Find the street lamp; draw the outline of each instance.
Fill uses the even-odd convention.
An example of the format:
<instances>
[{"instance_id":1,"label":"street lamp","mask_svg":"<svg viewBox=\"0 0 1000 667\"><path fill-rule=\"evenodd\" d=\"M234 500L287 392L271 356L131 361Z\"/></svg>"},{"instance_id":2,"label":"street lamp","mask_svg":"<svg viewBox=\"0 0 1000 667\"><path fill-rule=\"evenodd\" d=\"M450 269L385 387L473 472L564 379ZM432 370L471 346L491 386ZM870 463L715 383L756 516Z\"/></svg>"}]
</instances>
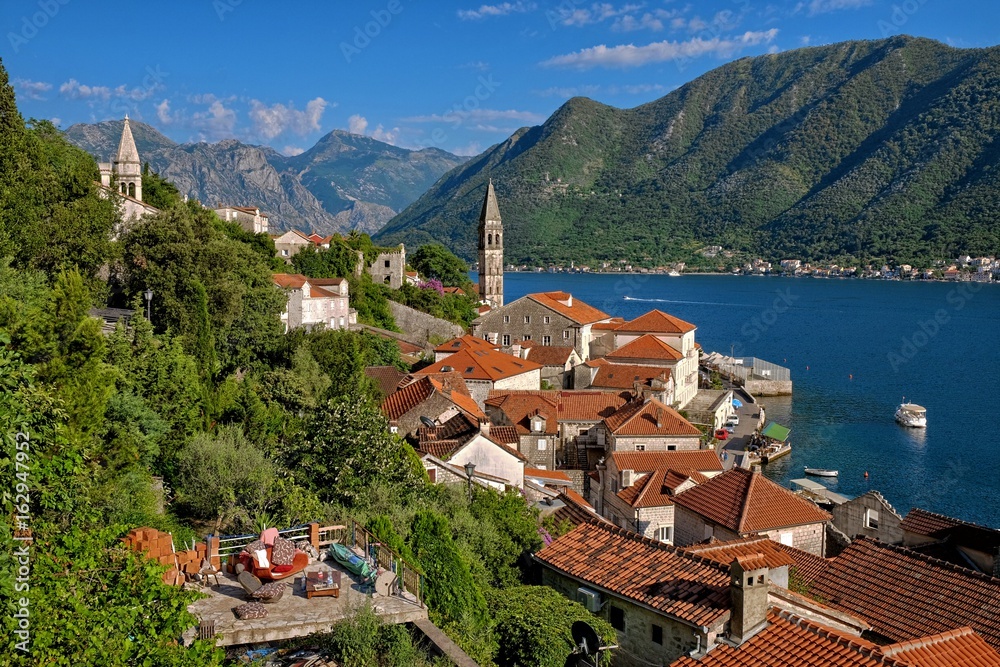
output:
<instances>
[{"instance_id":1,"label":"street lamp","mask_svg":"<svg viewBox=\"0 0 1000 667\"><path fill-rule=\"evenodd\" d=\"M151 317L151 301L153 297L153 292L151 289L147 288L144 293L145 299L147 303L147 321L150 321Z\"/></svg>"},{"instance_id":2,"label":"street lamp","mask_svg":"<svg viewBox=\"0 0 1000 667\"><path fill-rule=\"evenodd\" d=\"M464 465L467 476L468 490L468 494L470 503L472 499L472 481L474 472L476 467L474 463L469 462Z\"/></svg>"}]
</instances>

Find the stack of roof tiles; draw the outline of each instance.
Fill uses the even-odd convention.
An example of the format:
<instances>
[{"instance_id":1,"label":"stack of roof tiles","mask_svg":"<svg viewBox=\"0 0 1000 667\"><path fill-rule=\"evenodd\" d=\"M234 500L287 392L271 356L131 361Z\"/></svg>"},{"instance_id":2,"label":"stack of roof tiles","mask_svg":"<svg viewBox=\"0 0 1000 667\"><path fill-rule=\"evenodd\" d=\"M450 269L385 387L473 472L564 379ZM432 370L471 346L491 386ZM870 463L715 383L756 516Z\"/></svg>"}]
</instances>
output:
<instances>
[{"instance_id":1,"label":"stack of roof tiles","mask_svg":"<svg viewBox=\"0 0 1000 667\"><path fill-rule=\"evenodd\" d=\"M789 527L829 521L832 517L813 503L767 479L762 474L739 468L734 468L679 494L674 500L675 504L697 513L718 525L740 534L761 532L783 527Z\"/></svg>"},{"instance_id":2,"label":"stack of roof tiles","mask_svg":"<svg viewBox=\"0 0 1000 667\"><path fill-rule=\"evenodd\" d=\"M194 549L175 552L171 534L147 527L133 529L121 541L129 548L137 552L145 554L148 558L168 567L167 571L163 573L163 581L168 585L181 585L200 571L208 553L208 545L204 542L197 543ZM214 556L209 560L217 570L222 566L218 556Z\"/></svg>"},{"instance_id":3,"label":"stack of roof tiles","mask_svg":"<svg viewBox=\"0 0 1000 667\"><path fill-rule=\"evenodd\" d=\"M758 555L763 559L762 563L764 567L775 568L786 566L794 566L796 562L778 543L763 536L753 537L727 541L716 541L682 547L683 551L711 560L721 566L728 566L734 559L750 555Z\"/></svg>"}]
</instances>

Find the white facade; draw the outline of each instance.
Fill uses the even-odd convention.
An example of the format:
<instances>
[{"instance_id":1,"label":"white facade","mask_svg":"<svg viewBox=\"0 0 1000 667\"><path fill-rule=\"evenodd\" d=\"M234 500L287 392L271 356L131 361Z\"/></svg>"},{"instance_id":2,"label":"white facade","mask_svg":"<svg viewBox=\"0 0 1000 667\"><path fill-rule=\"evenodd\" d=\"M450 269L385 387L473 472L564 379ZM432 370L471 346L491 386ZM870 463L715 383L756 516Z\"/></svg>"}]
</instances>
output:
<instances>
[{"instance_id":1,"label":"white facade","mask_svg":"<svg viewBox=\"0 0 1000 667\"><path fill-rule=\"evenodd\" d=\"M275 276L275 282L289 290L286 308L281 317L286 332L295 328L302 327L311 328L320 324L329 329L345 329L356 323L357 313L349 307L348 282L343 279L325 279L319 282L328 283L321 286L303 280L300 285L291 284Z\"/></svg>"},{"instance_id":2,"label":"white facade","mask_svg":"<svg viewBox=\"0 0 1000 667\"><path fill-rule=\"evenodd\" d=\"M503 479L520 489L524 487L524 461L505 447L492 441L484 433L479 433L457 451L449 458L448 463L460 468L470 462L476 465L475 471L477 475L482 473Z\"/></svg>"},{"instance_id":3,"label":"white facade","mask_svg":"<svg viewBox=\"0 0 1000 667\"><path fill-rule=\"evenodd\" d=\"M269 226L269 220L267 215L261 212L259 208L253 207L222 206L214 209L215 213L224 220L237 223L245 230L251 233L267 233Z\"/></svg>"}]
</instances>

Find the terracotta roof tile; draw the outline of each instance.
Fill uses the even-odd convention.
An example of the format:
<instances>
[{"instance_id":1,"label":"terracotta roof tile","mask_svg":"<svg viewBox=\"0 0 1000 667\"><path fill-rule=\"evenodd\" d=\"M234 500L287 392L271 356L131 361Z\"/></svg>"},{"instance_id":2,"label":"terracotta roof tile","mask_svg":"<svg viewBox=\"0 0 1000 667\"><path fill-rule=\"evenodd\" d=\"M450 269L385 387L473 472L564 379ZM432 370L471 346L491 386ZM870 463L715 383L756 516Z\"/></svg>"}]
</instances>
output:
<instances>
[{"instance_id":1,"label":"terracotta roof tile","mask_svg":"<svg viewBox=\"0 0 1000 667\"><path fill-rule=\"evenodd\" d=\"M778 548L788 554L795 562L794 568L799 579L808 585L824 574L832 559L827 559L788 545L777 544Z\"/></svg>"},{"instance_id":2,"label":"terracotta roof tile","mask_svg":"<svg viewBox=\"0 0 1000 667\"><path fill-rule=\"evenodd\" d=\"M730 565L734 559L740 556L755 555L762 556L764 567L773 568L796 565L794 559L786 552L781 549L779 544L765 536L757 536L727 541L715 541L682 547L685 552L698 555L724 566Z\"/></svg>"},{"instance_id":3,"label":"terracotta roof tile","mask_svg":"<svg viewBox=\"0 0 1000 667\"><path fill-rule=\"evenodd\" d=\"M652 397L641 402L634 401L624 406L603 421L605 425L611 433L617 436L686 436L701 437L701 431L691 424L672 408Z\"/></svg>"},{"instance_id":4,"label":"terracotta roof tile","mask_svg":"<svg viewBox=\"0 0 1000 667\"><path fill-rule=\"evenodd\" d=\"M667 383L670 377L671 371L667 368L629 364L619 364L609 363L604 359L605 363L601 364L591 383L591 387L598 388L631 389L636 381L647 387L652 386L652 380L657 379Z\"/></svg>"},{"instance_id":5,"label":"terracotta roof tile","mask_svg":"<svg viewBox=\"0 0 1000 667\"><path fill-rule=\"evenodd\" d=\"M609 315L573 297L569 293L557 291L531 294L525 295L530 299L568 318L578 324L584 325L609 319Z\"/></svg>"},{"instance_id":6,"label":"terracotta roof tile","mask_svg":"<svg viewBox=\"0 0 1000 667\"><path fill-rule=\"evenodd\" d=\"M273 274L272 279L274 283L281 287L291 289L301 289L308 279L304 276L300 274L280 274Z\"/></svg>"},{"instance_id":7,"label":"terracotta roof tile","mask_svg":"<svg viewBox=\"0 0 1000 667\"><path fill-rule=\"evenodd\" d=\"M425 401L434 393L435 389L429 379L423 378L399 389L385 398L381 406L382 412L391 420L397 420Z\"/></svg>"},{"instance_id":8,"label":"terracotta roof tile","mask_svg":"<svg viewBox=\"0 0 1000 667\"><path fill-rule=\"evenodd\" d=\"M963 627L939 634L899 643L884 646L879 649L883 655L906 661L916 667L1000 667L1000 654L988 644L971 627Z\"/></svg>"},{"instance_id":9,"label":"terracotta roof tile","mask_svg":"<svg viewBox=\"0 0 1000 667\"><path fill-rule=\"evenodd\" d=\"M524 467L524 477L531 477L539 479L548 484L554 484L558 486L567 486L573 482L566 473L556 470L552 470Z\"/></svg>"},{"instance_id":10,"label":"terracotta roof tile","mask_svg":"<svg viewBox=\"0 0 1000 667\"><path fill-rule=\"evenodd\" d=\"M738 534L761 532L778 528L825 522L831 519L831 515L819 508L815 504L780 486L758 473L754 473L741 468L734 468L676 496L674 502Z\"/></svg>"},{"instance_id":11,"label":"terracotta roof tile","mask_svg":"<svg viewBox=\"0 0 1000 667\"><path fill-rule=\"evenodd\" d=\"M861 538L853 541L838 557L830 560L827 570L812 584L811 592L822 597L830 606L862 616L873 626L873 631L891 641L904 641L965 626L973 627L993 648L1000 649L1000 580L948 563L927 557L905 548L887 545L870 539Z\"/></svg>"},{"instance_id":12,"label":"terracotta roof tile","mask_svg":"<svg viewBox=\"0 0 1000 667\"><path fill-rule=\"evenodd\" d=\"M684 467L703 472L716 472L724 470L722 464L715 452L711 450L695 450L693 451L637 451L633 452L625 451L612 452L611 457L618 470L633 470L637 472L650 472L654 470L675 467Z\"/></svg>"},{"instance_id":13,"label":"terracotta roof tile","mask_svg":"<svg viewBox=\"0 0 1000 667\"><path fill-rule=\"evenodd\" d=\"M683 355L675 349L655 336L649 334L645 334L604 356L609 360L626 359L648 359L671 362L683 359Z\"/></svg>"},{"instance_id":14,"label":"terracotta roof tile","mask_svg":"<svg viewBox=\"0 0 1000 667\"><path fill-rule=\"evenodd\" d=\"M729 571L698 558L690 556L674 547L642 537L619 528L595 523L584 523L535 554L536 559L552 569L634 601L691 624L711 625L723 619L730 612Z\"/></svg>"},{"instance_id":15,"label":"terracotta roof tile","mask_svg":"<svg viewBox=\"0 0 1000 667\"><path fill-rule=\"evenodd\" d=\"M625 323L624 319L620 317L613 317L607 322L599 322L592 325L592 331L606 330L610 331Z\"/></svg>"},{"instance_id":16,"label":"terracotta roof tile","mask_svg":"<svg viewBox=\"0 0 1000 667\"><path fill-rule=\"evenodd\" d=\"M475 350L479 349L492 350L498 349L486 340L467 334L460 337L454 338L434 348L435 353L452 353L466 349L471 349Z\"/></svg>"},{"instance_id":17,"label":"terracotta roof tile","mask_svg":"<svg viewBox=\"0 0 1000 667\"><path fill-rule=\"evenodd\" d=\"M549 435L558 433L557 408L557 401L552 397L535 394L491 392L485 404L489 406L500 410L512 424L519 434L527 435L532 432L530 422L532 417L539 414L546 416L544 433Z\"/></svg>"},{"instance_id":18,"label":"terracotta roof tile","mask_svg":"<svg viewBox=\"0 0 1000 667\"><path fill-rule=\"evenodd\" d=\"M374 380L379 391L383 397L387 396L395 391L400 382L406 375L393 366L369 366L364 369L365 375Z\"/></svg>"},{"instance_id":19,"label":"terracotta roof tile","mask_svg":"<svg viewBox=\"0 0 1000 667\"><path fill-rule=\"evenodd\" d=\"M738 647L725 644L715 647L705 656L699 659L684 656L672 663L670 667L880 667L913 667L907 663L879 654L878 648L859 638L849 636L822 625L801 619L785 611L772 610L768 614L768 626Z\"/></svg>"},{"instance_id":20,"label":"terracotta roof tile","mask_svg":"<svg viewBox=\"0 0 1000 667\"><path fill-rule=\"evenodd\" d=\"M458 372L467 380L485 380L494 381L512 377L540 369L540 365L528 360L521 360L511 355L489 349L472 350L468 349L463 349L415 373L419 375L440 372L453 369Z\"/></svg>"},{"instance_id":21,"label":"terracotta roof tile","mask_svg":"<svg viewBox=\"0 0 1000 667\"><path fill-rule=\"evenodd\" d=\"M634 319L619 325L615 330L619 332L634 332L680 334L696 330L695 325L658 310L654 309Z\"/></svg>"},{"instance_id":22,"label":"terracotta roof tile","mask_svg":"<svg viewBox=\"0 0 1000 667\"><path fill-rule=\"evenodd\" d=\"M900 527L905 531L927 536L933 536L936 532L959 525L964 522L958 519L916 508L913 508L904 518Z\"/></svg>"},{"instance_id":23,"label":"terracotta roof tile","mask_svg":"<svg viewBox=\"0 0 1000 667\"><path fill-rule=\"evenodd\" d=\"M913 507L902 521L901 528L905 531L921 535L938 540L946 540L953 546L960 545L967 548L990 554L996 553L1000 546L1000 530L963 521L959 519L931 512Z\"/></svg>"},{"instance_id":24,"label":"terracotta roof tile","mask_svg":"<svg viewBox=\"0 0 1000 667\"><path fill-rule=\"evenodd\" d=\"M592 505L576 491L570 488L563 490L563 494L572 499L576 504L589 510L593 510Z\"/></svg>"},{"instance_id":25,"label":"terracotta roof tile","mask_svg":"<svg viewBox=\"0 0 1000 667\"><path fill-rule=\"evenodd\" d=\"M528 359L544 366L559 366L563 368L575 350L570 346L557 346L537 345L532 347L528 355Z\"/></svg>"},{"instance_id":26,"label":"terracotta roof tile","mask_svg":"<svg viewBox=\"0 0 1000 667\"><path fill-rule=\"evenodd\" d=\"M504 426L490 426L489 437L496 442L503 445L517 447L519 440L516 430L512 427ZM518 452L520 459L524 457Z\"/></svg>"},{"instance_id":27,"label":"terracotta roof tile","mask_svg":"<svg viewBox=\"0 0 1000 667\"><path fill-rule=\"evenodd\" d=\"M559 422L591 422L596 423L609 416L631 399L631 392L618 392L558 390L491 390L488 395L487 402L498 400L504 396L539 396L545 398L557 406L555 417Z\"/></svg>"},{"instance_id":28,"label":"terracotta roof tile","mask_svg":"<svg viewBox=\"0 0 1000 667\"><path fill-rule=\"evenodd\" d=\"M557 525L565 521L567 521L574 526L589 522L608 523L606 519L596 514L591 506L585 500L582 504L576 500L581 497L576 493L572 496L564 491L559 494L556 498L564 504L550 514Z\"/></svg>"},{"instance_id":29,"label":"terracotta roof tile","mask_svg":"<svg viewBox=\"0 0 1000 667\"><path fill-rule=\"evenodd\" d=\"M672 498L679 486L685 482L690 481L696 484L708 481L707 477L696 471L689 468L671 469L658 469L645 475L636 483L619 491L617 496L632 507L637 509L641 508L669 506L673 504Z\"/></svg>"}]
</instances>

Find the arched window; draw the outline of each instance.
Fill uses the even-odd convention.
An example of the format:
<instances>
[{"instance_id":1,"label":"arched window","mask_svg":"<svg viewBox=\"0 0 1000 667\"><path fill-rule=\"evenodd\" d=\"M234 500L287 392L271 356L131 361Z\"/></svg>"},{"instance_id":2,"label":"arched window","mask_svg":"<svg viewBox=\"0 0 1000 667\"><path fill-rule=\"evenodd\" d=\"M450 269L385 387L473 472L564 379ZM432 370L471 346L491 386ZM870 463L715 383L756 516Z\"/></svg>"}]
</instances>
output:
<instances>
[{"instance_id":1,"label":"arched window","mask_svg":"<svg viewBox=\"0 0 1000 667\"><path fill-rule=\"evenodd\" d=\"M497 233L496 238L496 244L499 246L501 243L501 237L500 233Z\"/></svg>"},{"instance_id":2,"label":"arched window","mask_svg":"<svg viewBox=\"0 0 1000 667\"><path fill-rule=\"evenodd\" d=\"M127 194L127 185L123 182L120 187L121 193L122 195Z\"/></svg>"},{"instance_id":3,"label":"arched window","mask_svg":"<svg viewBox=\"0 0 1000 667\"><path fill-rule=\"evenodd\" d=\"M488 236L488 245L492 245L493 243L493 236L494 235L490 234Z\"/></svg>"},{"instance_id":4,"label":"arched window","mask_svg":"<svg viewBox=\"0 0 1000 667\"><path fill-rule=\"evenodd\" d=\"M135 197L136 192L135 185L134 183L129 183L128 186L128 195L131 197Z\"/></svg>"}]
</instances>

